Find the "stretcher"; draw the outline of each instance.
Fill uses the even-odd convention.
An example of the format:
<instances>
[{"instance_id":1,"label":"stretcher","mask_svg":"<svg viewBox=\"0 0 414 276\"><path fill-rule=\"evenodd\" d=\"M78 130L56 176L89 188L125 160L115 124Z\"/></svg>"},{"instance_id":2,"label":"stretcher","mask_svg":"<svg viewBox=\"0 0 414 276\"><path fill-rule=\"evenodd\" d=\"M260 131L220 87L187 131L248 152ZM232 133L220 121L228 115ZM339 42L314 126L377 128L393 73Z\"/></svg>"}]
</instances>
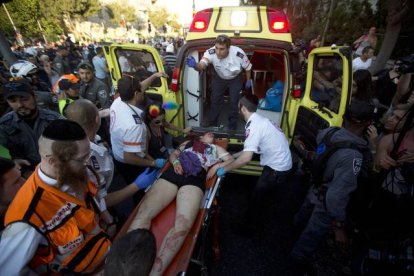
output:
<instances>
[{"instance_id":1,"label":"stretcher","mask_svg":"<svg viewBox=\"0 0 414 276\"><path fill-rule=\"evenodd\" d=\"M199 212L181 248L176 255L167 269L164 274L170 276L185 275L191 261L200 266L200 270L202 274L206 274L207 270L207 265L204 258L207 236L207 231L213 223L213 229L212 249L216 259L220 257L220 251L218 241L218 207L217 198L222 180L222 178L215 176L205 182L206 189L201 204ZM176 201L174 200L161 212L152 220L151 229L156 239L157 251L158 251L166 234L173 227L176 213ZM136 215L141 204L139 204L132 212L123 226L116 235L115 240L126 234L129 227ZM216 143L224 148L227 148L227 140L216 140ZM194 252L199 239L198 252ZM169 163L163 169L164 172L170 165Z\"/></svg>"}]
</instances>

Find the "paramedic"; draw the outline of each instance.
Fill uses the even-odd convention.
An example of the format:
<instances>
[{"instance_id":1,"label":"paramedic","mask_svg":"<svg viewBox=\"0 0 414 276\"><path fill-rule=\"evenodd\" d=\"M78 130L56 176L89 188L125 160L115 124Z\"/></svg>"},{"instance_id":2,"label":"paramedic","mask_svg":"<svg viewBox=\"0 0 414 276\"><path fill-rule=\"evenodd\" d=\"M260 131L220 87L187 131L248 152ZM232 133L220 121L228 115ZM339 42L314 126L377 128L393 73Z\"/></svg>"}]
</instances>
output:
<instances>
[{"instance_id":1,"label":"paramedic","mask_svg":"<svg viewBox=\"0 0 414 276\"><path fill-rule=\"evenodd\" d=\"M228 88L230 98L229 129L233 131L237 129L238 113L237 107L243 84L243 79L242 70L246 70L246 79L245 88L248 89L252 87L251 72L252 66L246 54L241 48L231 45L231 39L225 35L219 35L215 41L215 46L207 50L204 54L200 62L197 63L193 57L187 58L187 65L198 71L205 70L209 64L213 64L216 73L213 78L212 87L211 103L208 115L208 124L202 125L206 127L211 126L219 126L219 120L221 105L223 99L224 91Z\"/></svg>"},{"instance_id":2,"label":"paramedic","mask_svg":"<svg viewBox=\"0 0 414 276\"><path fill-rule=\"evenodd\" d=\"M108 237L98 224L99 217L95 200L96 190L95 184L87 179L87 163L90 153L90 146L86 134L78 124L72 121L59 119L52 122L46 127L39 140L39 152L42 160L34 172L20 189L9 206L5 218L5 229L2 234L0 244L0 275L31 275L34 271L38 274L52 274L56 272L74 274L81 273L90 273L100 266L104 260L111 243Z\"/></svg>"},{"instance_id":3,"label":"paramedic","mask_svg":"<svg viewBox=\"0 0 414 276\"><path fill-rule=\"evenodd\" d=\"M147 153L147 127L143 118L144 111L137 107L145 101L145 94L142 88L146 86L146 80L140 82L137 74L131 73L131 75L125 75L118 80L118 91L120 96L113 103L110 108L110 117L111 121L110 125L111 141L115 166L123 177L127 183L132 183L138 174L144 171L145 167L152 167L161 168L166 164L166 159L154 159ZM158 72L147 78L150 82L155 78L165 76L165 73Z\"/></svg>"},{"instance_id":4,"label":"paramedic","mask_svg":"<svg viewBox=\"0 0 414 276\"><path fill-rule=\"evenodd\" d=\"M234 230L242 234L247 234L253 231L255 226L259 223L259 214L263 213L274 189L284 184L289 174L292 164L291 154L287 140L281 129L268 119L257 113L257 97L249 94L241 98L239 102L239 109L243 119L247 122L245 126L245 139L243 151L236 154L237 159L233 162L217 169L217 175L220 177L224 176L226 172L239 168L247 164L252 158L254 153L260 154L260 165L264 167L252 194L252 199L240 223L237 223Z\"/></svg>"},{"instance_id":5,"label":"paramedic","mask_svg":"<svg viewBox=\"0 0 414 276\"><path fill-rule=\"evenodd\" d=\"M322 179L322 185L317 190L314 185L310 190L306 199L295 219L296 225L307 225L292 249L291 255L295 263L295 267L299 267L305 271L313 270L311 264L316 251L321 244L328 231L333 230L336 241L340 246L347 246L348 240L345 230L345 224L347 216L347 207L351 193L356 190L358 182L358 177L367 175L370 168L372 159L369 147L369 142L363 137L365 129L370 126L375 115L375 107L370 103L363 101L354 100L348 108L344 116L344 126L333 133L330 139L332 143L343 142L349 142L356 146L337 149L326 162L326 167L323 172ZM324 148L322 140L334 128L329 128L321 131L317 137L318 147L319 153Z\"/></svg>"}]
</instances>

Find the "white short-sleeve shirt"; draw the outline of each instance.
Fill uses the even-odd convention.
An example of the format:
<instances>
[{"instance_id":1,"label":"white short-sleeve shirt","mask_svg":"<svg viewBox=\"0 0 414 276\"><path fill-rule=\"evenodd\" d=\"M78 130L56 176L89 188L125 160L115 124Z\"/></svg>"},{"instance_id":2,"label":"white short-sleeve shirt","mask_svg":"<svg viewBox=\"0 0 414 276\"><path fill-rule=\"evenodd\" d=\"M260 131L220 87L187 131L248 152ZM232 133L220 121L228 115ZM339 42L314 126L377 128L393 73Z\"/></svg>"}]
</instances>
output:
<instances>
[{"instance_id":1,"label":"white short-sleeve shirt","mask_svg":"<svg viewBox=\"0 0 414 276\"><path fill-rule=\"evenodd\" d=\"M89 178L95 183L99 183L98 191L96 196L98 200L101 211L106 210L106 205L104 200L107 195L107 191L112 181L114 173L114 165L112 157L109 151L106 147L96 142L102 139L97 135L95 138L95 142L90 142L91 151L90 160L90 164L98 175L99 177L99 182L93 173L89 169L88 172Z\"/></svg>"},{"instance_id":2,"label":"white short-sleeve shirt","mask_svg":"<svg viewBox=\"0 0 414 276\"><path fill-rule=\"evenodd\" d=\"M143 120L143 112L141 109L122 101L119 96L112 104L110 108L110 126L112 149L114 157L117 161L124 162L124 152L130 152L134 153L143 158L145 155L147 139L147 131L145 123Z\"/></svg>"},{"instance_id":3,"label":"white short-sleeve shirt","mask_svg":"<svg viewBox=\"0 0 414 276\"><path fill-rule=\"evenodd\" d=\"M269 167L276 171L286 171L292 168L292 160L288 142L285 136L279 127L278 127L267 118L255 113L253 113L246 124L245 129L245 134L246 138L244 143L244 147L243 151L251 151L260 154L260 165Z\"/></svg>"},{"instance_id":4,"label":"white short-sleeve shirt","mask_svg":"<svg viewBox=\"0 0 414 276\"><path fill-rule=\"evenodd\" d=\"M367 59L365 62L359 57L356 57L352 62L352 71L354 72L358 70L362 69L366 70L367 69L371 66L372 62L372 58Z\"/></svg>"},{"instance_id":5,"label":"white short-sleeve shirt","mask_svg":"<svg viewBox=\"0 0 414 276\"><path fill-rule=\"evenodd\" d=\"M238 76L243 69L247 70L247 71L251 69L252 65L244 51L240 47L230 45L228 57L221 59L218 58L215 52L215 48L213 47L208 49L204 54L200 62L207 64L213 64L215 70L221 79L232 79Z\"/></svg>"}]
</instances>

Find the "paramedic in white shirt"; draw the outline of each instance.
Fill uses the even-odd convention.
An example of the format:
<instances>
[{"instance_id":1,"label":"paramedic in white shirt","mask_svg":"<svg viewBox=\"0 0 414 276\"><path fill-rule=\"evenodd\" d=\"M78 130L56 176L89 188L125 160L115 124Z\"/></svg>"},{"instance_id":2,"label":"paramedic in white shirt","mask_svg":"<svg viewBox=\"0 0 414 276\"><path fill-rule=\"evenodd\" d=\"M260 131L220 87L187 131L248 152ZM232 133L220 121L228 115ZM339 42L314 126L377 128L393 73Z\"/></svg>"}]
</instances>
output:
<instances>
[{"instance_id":1,"label":"paramedic in white shirt","mask_svg":"<svg viewBox=\"0 0 414 276\"><path fill-rule=\"evenodd\" d=\"M221 106L223 101L224 91L229 90L230 101L229 124L229 129L233 131L237 129L238 113L237 107L243 85L243 76L242 71L245 70L246 74L246 79L245 88L248 89L252 87L251 72L252 66L246 54L241 48L231 45L231 39L225 35L219 35L215 41L215 46L207 50L204 54L201 60L197 63L193 57L187 58L187 65L198 71L205 70L212 63L216 73L213 78L212 85L211 103L208 115L208 121L202 124L203 127L214 126L219 126L219 121Z\"/></svg>"},{"instance_id":2,"label":"paramedic in white shirt","mask_svg":"<svg viewBox=\"0 0 414 276\"><path fill-rule=\"evenodd\" d=\"M154 160L147 152L147 129L143 117L143 112L138 106L145 101L145 89L155 78L168 76L162 72L157 72L142 82L139 81L139 76L133 73L126 74L118 80L118 91L120 96L112 104L110 108L110 128L112 149L114 158L114 162L116 167L127 183L131 183L135 179L136 175L143 171L147 167L152 167L161 168L166 164L166 159L158 159Z\"/></svg>"},{"instance_id":3,"label":"paramedic in white shirt","mask_svg":"<svg viewBox=\"0 0 414 276\"><path fill-rule=\"evenodd\" d=\"M223 177L226 172L242 167L251 161L254 153L260 154L260 165L263 166L263 171L256 184L250 201L244 216L238 224L235 230L242 234L247 234L254 230L254 227L260 226L260 217L272 200L272 194L277 187L285 184L292 166L291 154L288 142L284 134L279 127L267 118L257 113L257 97L250 94L242 97L239 102L239 109L243 119L247 122L245 126L245 135L244 150L234 155L237 159L231 163L219 168L216 173L219 177Z\"/></svg>"}]
</instances>

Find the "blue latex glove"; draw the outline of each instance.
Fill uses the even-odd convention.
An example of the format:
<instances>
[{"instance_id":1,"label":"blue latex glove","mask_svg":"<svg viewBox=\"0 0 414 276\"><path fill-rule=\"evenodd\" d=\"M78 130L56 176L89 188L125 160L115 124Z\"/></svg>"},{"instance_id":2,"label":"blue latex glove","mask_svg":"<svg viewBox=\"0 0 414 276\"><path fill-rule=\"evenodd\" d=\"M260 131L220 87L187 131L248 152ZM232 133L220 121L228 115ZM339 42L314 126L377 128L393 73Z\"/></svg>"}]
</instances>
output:
<instances>
[{"instance_id":1,"label":"blue latex glove","mask_svg":"<svg viewBox=\"0 0 414 276\"><path fill-rule=\"evenodd\" d=\"M245 85L245 89L250 89L252 86L252 79L248 79L247 81L246 79Z\"/></svg>"},{"instance_id":2,"label":"blue latex glove","mask_svg":"<svg viewBox=\"0 0 414 276\"><path fill-rule=\"evenodd\" d=\"M190 67L195 68L197 63L194 57L191 56L186 59L186 64Z\"/></svg>"},{"instance_id":3,"label":"blue latex glove","mask_svg":"<svg viewBox=\"0 0 414 276\"><path fill-rule=\"evenodd\" d=\"M224 177L226 173L226 172L223 167L221 167L217 169L216 173L218 177Z\"/></svg>"},{"instance_id":4,"label":"blue latex glove","mask_svg":"<svg viewBox=\"0 0 414 276\"><path fill-rule=\"evenodd\" d=\"M167 161L165 160L167 159L156 159L155 162L155 167L158 168L163 168L165 165Z\"/></svg>"},{"instance_id":5,"label":"blue latex glove","mask_svg":"<svg viewBox=\"0 0 414 276\"><path fill-rule=\"evenodd\" d=\"M145 189L152 184L156 179L157 174L158 170L154 170L150 172L150 168L146 168L144 172L139 175L134 181L134 183L138 188L139 189Z\"/></svg>"}]
</instances>

